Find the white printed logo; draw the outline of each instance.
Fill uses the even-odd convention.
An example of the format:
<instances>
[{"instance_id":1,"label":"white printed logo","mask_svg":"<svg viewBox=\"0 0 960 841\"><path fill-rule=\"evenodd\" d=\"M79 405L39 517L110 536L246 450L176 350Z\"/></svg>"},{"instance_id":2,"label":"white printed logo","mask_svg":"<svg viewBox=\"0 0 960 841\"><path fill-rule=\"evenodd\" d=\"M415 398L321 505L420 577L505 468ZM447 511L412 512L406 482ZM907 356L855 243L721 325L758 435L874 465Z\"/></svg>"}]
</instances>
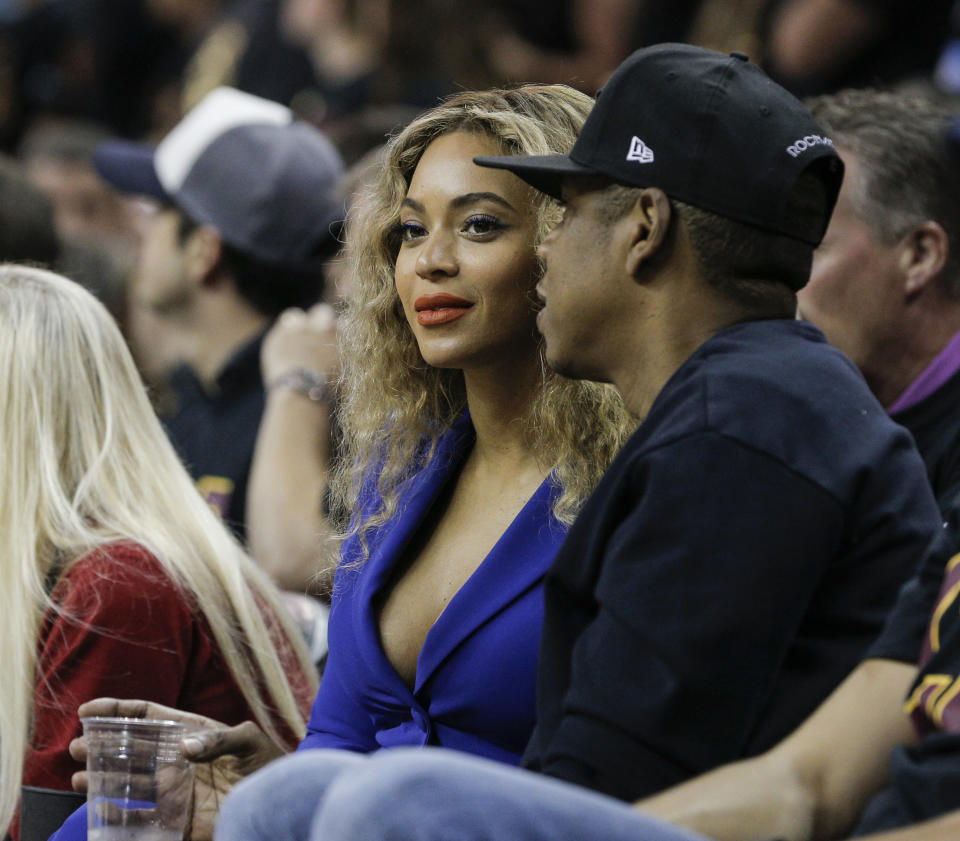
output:
<instances>
[{"instance_id":1,"label":"white printed logo","mask_svg":"<svg viewBox=\"0 0 960 841\"><path fill-rule=\"evenodd\" d=\"M791 157L796 158L803 152L810 148L820 145L833 146L833 141L827 137L816 135L808 135L797 140L791 145L786 148L787 153L791 155Z\"/></svg>"},{"instance_id":2,"label":"white printed logo","mask_svg":"<svg viewBox=\"0 0 960 841\"><path fill-rule=\"evenodd\" d=\"M645 164L654 162L654 153L639 137L633 136L630 147L626 156L626 160Z\"/></svg>"}]
</instances>

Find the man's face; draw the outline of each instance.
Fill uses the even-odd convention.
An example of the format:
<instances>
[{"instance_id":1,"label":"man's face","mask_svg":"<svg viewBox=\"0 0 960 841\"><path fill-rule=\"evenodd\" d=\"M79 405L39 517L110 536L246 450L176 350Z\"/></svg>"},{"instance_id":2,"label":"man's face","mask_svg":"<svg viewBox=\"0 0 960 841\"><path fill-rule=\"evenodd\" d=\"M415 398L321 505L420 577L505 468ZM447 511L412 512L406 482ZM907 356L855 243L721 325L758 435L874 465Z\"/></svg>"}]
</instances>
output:
<instances>
[{"instance_id":1,"label":"man's face","mask_svg":"<svg viewBox=\"0 0 960 841\"><path fill-rule=\"evenodd\" d=\"M180 233L180 214L173 208L154 207L142 220L140 251L131 289L133 303L158 313L168 312L181 306L188 296L189 288L184 261L184 251Z\"/></svg>"},{"instance_id":2,"label":"man's face","mask_svg":"<svg viewBox=\"0 0 960 841\"><path fill-rule=\"evenodd\" d=\"M798 294L798 311L801 317L811 321L823 330L830 342L844 352L866 373L870 367L875 350L886 344L895 333L904 303L903 274L899 267L898 246L883 243L871 227L855 213L853 198L860 186L863 175L856 157L842 148L840 152L846 167L846 173L834 212L822 243L815 252L810 281Z\"/></svg>"},{"instance_id":3,"label":"man's face","mask_svg":"<svg viewBox=\"0 0 960 841\"><path fill-rule=\"evenodd\" d=\"M38 156L28 162L27 171L30 178L45 194L52 205L57 230L61 237L69 241L78 241L96 244L115 252L129 253L129 243L135 239L123 197L111 190L99 177L90 165Z\"/></svg>"},{"instance_id":4,"label":"man's face","mask_svg":"<svg viewBox=\"0 0 960 841\"><path fill-rule=\"evenodd\" d=\"M538 254L545 263L545 272L536 289L544 304L537 318L537 327L545 338L547 364L562 374L575 378L609 381L611 374L608 363L612 356L605 350L611 311L617 308L616 284L613 270L612 241L616 225L608 225L601 212L601 186L598 182L567 179L563 187L564 213L562 220L548 235L538 249Z\"/></svg>"}]
</instances>

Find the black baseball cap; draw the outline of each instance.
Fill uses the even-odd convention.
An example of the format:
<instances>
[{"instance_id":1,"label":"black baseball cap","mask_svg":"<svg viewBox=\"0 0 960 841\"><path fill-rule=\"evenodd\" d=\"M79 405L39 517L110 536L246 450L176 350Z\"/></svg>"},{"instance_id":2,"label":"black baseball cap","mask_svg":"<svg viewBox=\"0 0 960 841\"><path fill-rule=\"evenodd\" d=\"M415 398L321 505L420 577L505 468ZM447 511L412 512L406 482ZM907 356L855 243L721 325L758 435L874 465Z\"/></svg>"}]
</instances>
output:
<instances>
[{"instance_id":1,"label":"black baseball cap","mask_svg":"<svg viewBox=\"0 0 960 841\"><path fill-rule=\"evenodd\" d=\"M473 159L479 165L508 169L541 191L559 199L564 176L601 175L623 185L659 188L677 200L817 246L824 235L842 181L843 165L832 143L799 100L768 77L742 53L723 54L695 46L680 44L661 44L636 51L619 66L601 91L569 155L525 156L484 156ZM823 205L796 202L794 189L801 174L809 171L821 180L827 194Z\"/></svg>"}]
</instances>

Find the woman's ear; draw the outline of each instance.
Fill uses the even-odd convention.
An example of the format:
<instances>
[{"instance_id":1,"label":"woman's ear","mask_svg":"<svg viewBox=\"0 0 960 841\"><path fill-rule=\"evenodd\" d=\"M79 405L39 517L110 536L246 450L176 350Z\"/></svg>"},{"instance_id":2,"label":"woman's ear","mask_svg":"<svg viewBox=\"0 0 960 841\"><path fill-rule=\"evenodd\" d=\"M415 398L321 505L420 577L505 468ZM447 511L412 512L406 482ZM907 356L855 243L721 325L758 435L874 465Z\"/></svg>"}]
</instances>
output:
<instances>
[{"instance_id":1,"label":"woman's ear","mask_svg":"<svg viewBox=\"0 0 960 841\"><path fill-rule=\"evenodd\" d=\"M642 269L660 250L665 242L672 218L672 209L667 195L658 188L645 188L639 194L633 207L626 217L628 244L626 269L630 276L636 278Z\"/></svg>"}]
</instances>

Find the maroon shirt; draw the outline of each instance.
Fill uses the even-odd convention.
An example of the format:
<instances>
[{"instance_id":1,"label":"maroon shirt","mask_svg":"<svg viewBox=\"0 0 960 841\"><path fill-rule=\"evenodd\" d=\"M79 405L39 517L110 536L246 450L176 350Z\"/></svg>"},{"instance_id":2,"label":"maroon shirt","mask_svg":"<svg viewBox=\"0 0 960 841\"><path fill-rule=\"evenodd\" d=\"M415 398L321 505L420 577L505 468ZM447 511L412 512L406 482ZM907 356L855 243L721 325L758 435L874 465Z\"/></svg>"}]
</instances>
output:
<instances>
[{"instance_id":1,"label":"maroon shirt","mask_svg":"<svg viewBox=\"0 0 960 841\"><path fill-rule=\"evenodd\" d=\"M139 545L119 543L106 546L76 562L56 584L52 597L62 610L47 612L39 643L32 738L25 760L23 784L69 790L73 773L81 768L68 754L68 744L83 731L75 711L82 702L102 696L143 699L206 716L232 726L253 717L244 697L230 675L206 621L193 600L176 586L156 558ZM302 709L308 710L313 697L308 680L289 646L283 642L277 647ZM296 747L296 737L289 733L289 748Z\"/></svg>"}]
</instances>

